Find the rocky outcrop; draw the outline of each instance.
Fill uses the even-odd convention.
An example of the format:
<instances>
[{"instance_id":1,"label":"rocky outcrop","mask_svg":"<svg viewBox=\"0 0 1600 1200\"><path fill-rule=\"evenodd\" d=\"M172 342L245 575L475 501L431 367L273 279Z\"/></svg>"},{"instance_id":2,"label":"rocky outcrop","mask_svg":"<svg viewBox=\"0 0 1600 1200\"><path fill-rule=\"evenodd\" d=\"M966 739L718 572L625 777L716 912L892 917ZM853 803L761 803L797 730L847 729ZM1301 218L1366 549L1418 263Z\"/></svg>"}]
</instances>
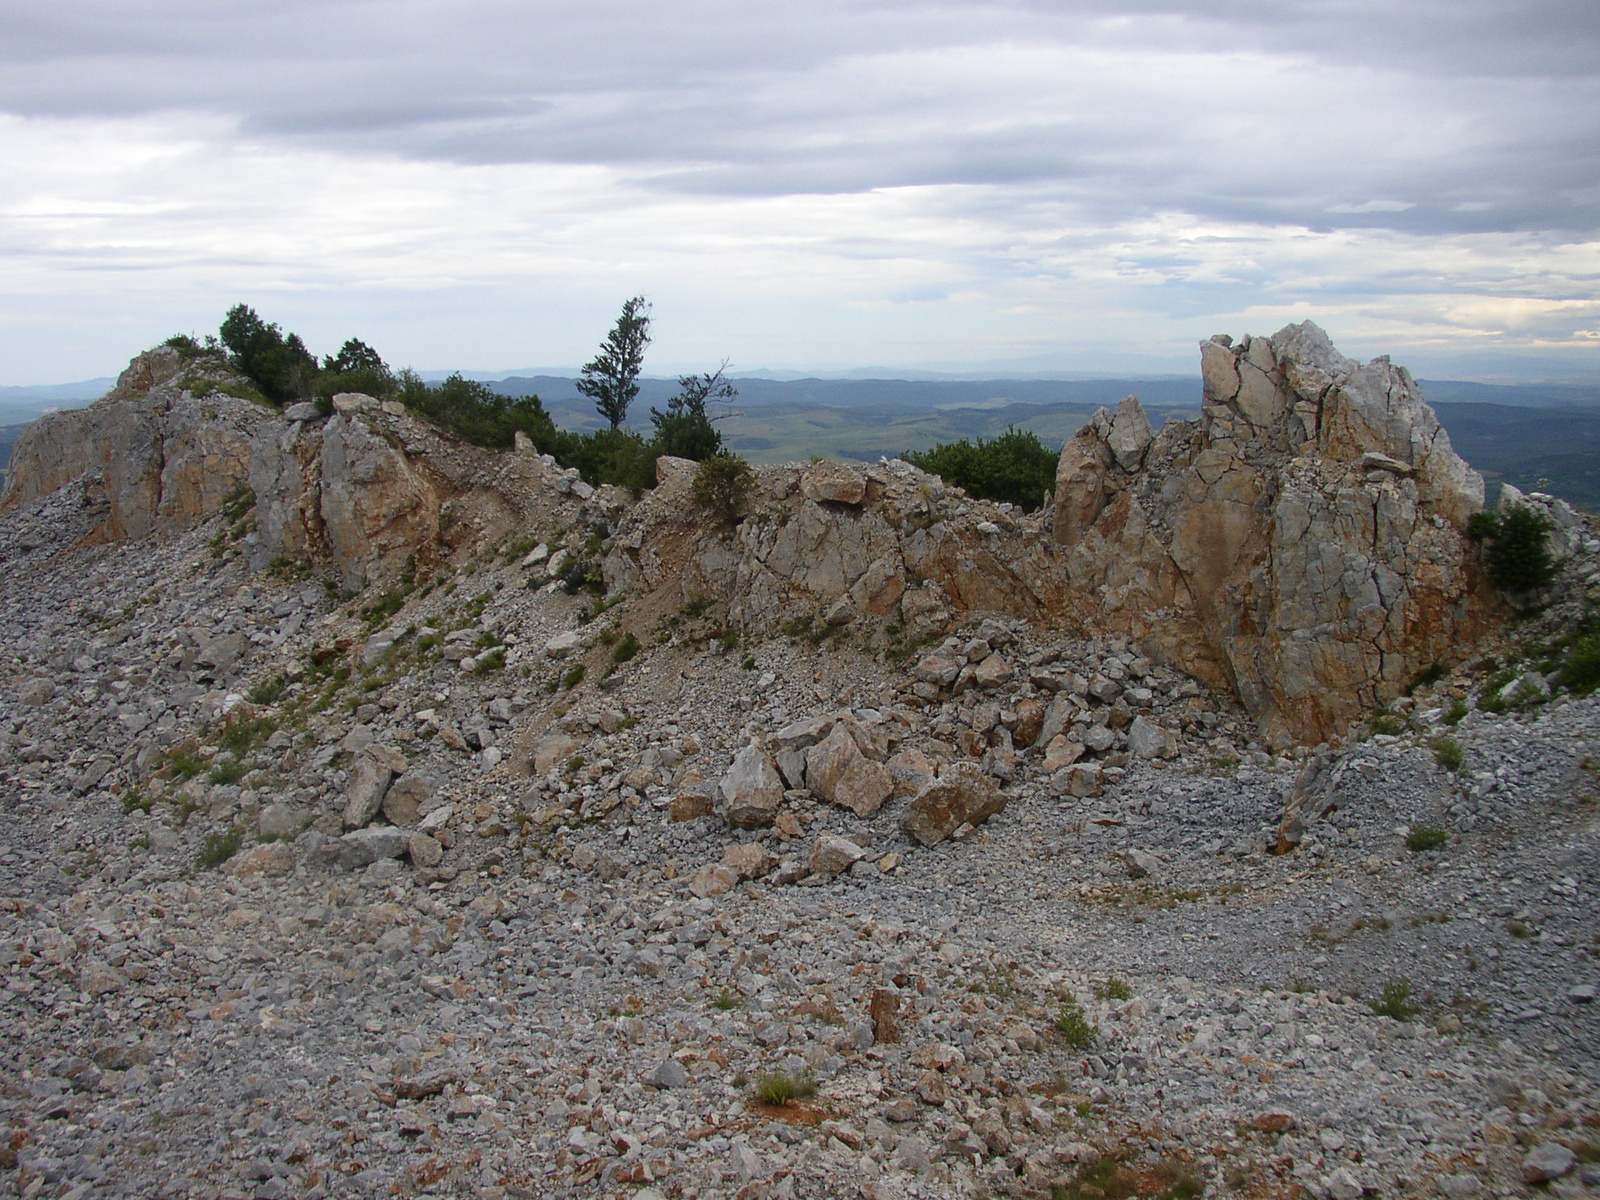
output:
<instances>
[{"instance_id":1,"label":"rocky outcrop","mask_svg":"<svg viewBox=\"0 0 1600 1200\"><path fill-rule=\"evenodd\" d=\"M1152 656L1238 694L1272 743L1325 740L1483 630L1491 608L1460 526L1483 503L1483 480L1457 456L1410 374L1381 358L1363 366L1338 354L1322 330L1308 322L1235 345L1221 336L1202 344L1203 408L1198 422L1174 422L1153 434L1132 397L1114 414L1103 409L1062 451L1053 530L1070 583L1096 601L1098 626L1134 636Z\"/></svg>"},{"instance_id":2,"label":"rocky outcrop","mask_svg":"<svg viewBox=\"0 0 1600 1200\"><path fill-rule=\"evenodd\" d=\"M1325 740L1484 630L1495 609L1459 527L1482 503L1483 481L1458 458L1410 374L1381 358L1364 365L1339 355L1320 328L1305 322L1266 338L1213 338L1201 346L1202 416L1153 430L1135 396L1099 413L1062 449L1052 510L1036 514L972 499L907 463L792 465L759 469L744 518L731 530L692 502L694 463L660 459L657 487L638 500L588 485L525 445L510 453L458 444L396 404L354 394L335 397L331 417L302 404L281 412L227 395L169 348L140 356L105 401L36 423L21 440L4 505L13 508L76 480L101 504L91 540L132 537L206 517L231 496L254 492L254 530L239 534L257 569L285 559L332 566L348 590L427 575L451 553L541 525L560 508L572 523L603 519L611 538L602 573L610 593L653 593L678 606L717 602L718 618L755 637L782 632L819 638L847 628L887 629L913 644L940 639L969 613L1003 613L1077 634L1133 637L1150 657L1238 695L1272 744ZM948 680L931 663L927 687L1001 687L1007 664L962 663ZM877 804L883 777L846 786L849 807ZM1161 756L1161 739L1141 728L1139 754ZM579 542L549 558L564 569Z\"/></svg>"},{"instance_id":3,"label":"rocky outcrop","mask_svg":"<svg viewBox=\"0 0 1600 1200\"><path fill-rule=\"evenodd\" d=\"M210 515L245 487L250 468L250 446L257 429L275 416L262 406L215 391L213 381L186 369L176 350L161 346L135 358L106 397L87 408L50 414L31 424L16 442L0 513L34 501L70 483L81 483L96 519L83 540L92 543L141 537L161 529L186 527Z\"/></svg>"}]
</instances>

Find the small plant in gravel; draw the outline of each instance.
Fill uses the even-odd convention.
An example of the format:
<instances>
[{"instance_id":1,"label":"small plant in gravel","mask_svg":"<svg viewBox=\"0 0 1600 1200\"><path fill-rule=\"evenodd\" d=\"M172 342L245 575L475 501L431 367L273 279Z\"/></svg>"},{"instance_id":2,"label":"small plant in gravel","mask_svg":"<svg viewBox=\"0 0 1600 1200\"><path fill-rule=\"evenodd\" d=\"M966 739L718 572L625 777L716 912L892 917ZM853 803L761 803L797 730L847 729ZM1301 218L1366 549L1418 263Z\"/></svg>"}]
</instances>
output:
<instances>
[{"instance_id":1,"label":"small plant in gravel","mask_svg":"<svg viewBox=\"0 0 1600 1200\"><path fill-rule=\"evenodd\" d=\"M623 634L613 647L612 654L613 661L620 664L630 661L637 655L640 649L640 643L635 634L630 631Z\"/></svg>"},{"instance_id":2,"label":"small plant in gravel","mask_svg":"<svg viewBox=\"0 0 1600 1200\"><path fill-rule=\"evenodd\" d=\"M1565 660L1557 673L1557 682L1576 695L1589 695L1600 686L1600 629L1596 629L1574 642Z\"/></svg>"},{"instance_id":3,"label":"small plant in gravel","mask_svg":"<svg viewBox=\"0 0 1600 1200\"><path fill-rule=\"evenodd\" d=\"M769 1106L786 1106L800 1099L808 1098L817 1094L817 1083L808 1073L796 1074L781 1070L760 1075L755 1081L754 1096L759 1103Z\"/></svg>"},{"instance_id":4,"label":"small plant in gravel","mask_svg":"<svg viewBox=\"0 0 1600 1200\"><path fill-rule=\"evenodd\" d=\"M1435 763L1451 772L1459 772L1464 764L1464 750L1460 743L1453 738L1447 736L1435 739L1432 744Z\"/></svg>"},{"instance_id":5,"label":"small plant in gravel","mask_svg":"<svg viewBox=\"0 0 1600 1200\"><path fill-rule=\"evenodd\" d=\"M1130 1200L1139 1194L1138 1180L1110 1154L1102 1154L1094 1161L1081 1164L1071 1180L1055 1185L1052 1190L1052 1200Z\"/></svg>"},{"instance_id":6,"label":"small plant in gravel","mask_svg":"<svg viewBox=\"0 0 1600 1200\"><path fill-rule=\"evenodd\" d=\"M231 785L239 783L248 772L247 766L237 758L227 757L217 759L207 777L211 783L219 785Z\"/></svg>"},{"instance_id":7,"label":"small plant in gravel","mask_svg":"<svg viewBox=\"0 0 1600 1200\"><path fill-rule=\"evenodd\" d=\"M1446 725L1455 726L1470 712L1469 707L1464 700L1458 698L1453 700L1443 713L1442 720Z\"/></svg>"},{"instance_id":8,"label":"small plant in gravel","mask_svg":"<svg viewBox=\"0 0 1600 1200\"><path fill-rule=\"evenodd\" d=\"M1411 1003L1412 991L1408 980L1402 979L1386 984L1379 1000L1370 1002L1371 1009L1376 1015L1388 1017L1397 1021L1407 1021L1417 1014L1417 1008Z\"/></svg>"},{"instance_id":9,"label":"small plant in gravel","mask_svg":"<svg viewBox=\"0 0 1600 1200\"><path fill-rule=\"evenodd\" d=\"M560 687L569 690L579 685L585 677L585 665L580 663L568 669L560 678Z\"/></svg>"},{"instance_id":10,"label":"small plant in gravel","mask_svg":"<svg viewBox=\"0 0 1600 1200\"><path fill-rule=\"evenodd\" d=\"M1103 1000L1129 1000L1132 996L1131 986L1119 976L1112 976L1103 982L1094 986L1094 992L1097 998Z\"/></svg>"},{"instance_id":11,"label":"small plant in gravel","mask_svg":"<svg viewBox=\"0 0 1600 1200\"><path fill-rule=\"evenodd\" d=\"M1061 1002L1052 1028L1071 1046L1080 1048L1089 1045L1098 1035L1098 1027L1088 1021L1087 1016L1077 998L1068 993Z\"/></svg>"},{"instance_id":12,"label":"small plant in gravel","mask_svg":"<svg viewBox=\"0 0 1600 1200\"><path fill-rule=\"evenodd\" d=\"M712 1006L720 1011L732 1011L742 1006L742 999L729 988L724 987L712 1001Z\"/></svg>"},{"instance_id":13,"label":"small plant in gravel","mask_svg":"<svg viewBox=\"0 0 1600 1200\"><path fill-rule=\"evenodd\" d=\"M1429 824L1418 824L1411 829L1406 838L1407 849L1415 853L1436 849L1449 841L1449 833L1441 827Z\"/></svg>"},{"instance_id":14,"label":"small plant in gravel","mask_svg":"<svg viewBox=\"0 0 1600 1200\"><path fill-rule=\"evenodd\" d=\"M282 698L287 689L288 681L285 675L280 673L257 682L245 695L251 703L264 706L275 704Z\"/></svg>"},{"instance_id":15,"label":"small plant in gravel","mask_svg":"<svg viewBox=\"0 0 1600 1200\"><path fill-rule=\"evenodd\" d=\"M235 826L225 831L215 831L208 833L200 850L197 855L196 863L199 868L208 870L218 868L239 850L242 839L242 830Z\"/></svg>"},{"instance_id":16,"label":"small plant in gravel","mask_svg":"<svg viewBox=\"0 0 1600 1200\"><path fill-rule=\"evenodd\" d=\"M1373 735L1383 735L1396 736L1402 733L1405 727L1404 722L1401 718L1384 710L1379 710L1369 720L1369 729Z\"/></svg>"}]
</instances>

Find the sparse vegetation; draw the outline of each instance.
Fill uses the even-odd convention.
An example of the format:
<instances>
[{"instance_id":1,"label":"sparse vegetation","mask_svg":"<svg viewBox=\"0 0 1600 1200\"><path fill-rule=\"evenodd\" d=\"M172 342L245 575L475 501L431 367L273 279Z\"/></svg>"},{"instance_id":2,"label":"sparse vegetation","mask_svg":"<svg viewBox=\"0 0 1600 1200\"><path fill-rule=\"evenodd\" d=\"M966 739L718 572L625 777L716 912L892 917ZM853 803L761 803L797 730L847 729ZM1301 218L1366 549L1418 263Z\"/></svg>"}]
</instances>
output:
<instances>
[{"instance_id":1,"label":"sparse vegetation","mask_svg":"<svg viewBox=\"0 0 1600 1200\"><path fill-rule=\"evenodd\" d=\"M197 855L196 864L201 869L216 869L238 852L242 841L242 830L235 825L224 831L214 831L206 835L202 846Z\"/></svg>"},{"instance_id":2,"label":"sparse vegetation","mask_svg":"<svg viewBox=\"0 0 1600 1200\"><path fill-rule=\"evenodd\" d=\"M1388 1017L1397 1021L1407 1021L1416 1015L1418 1009L1411 1003L1412 991L1409 980L1401 979L1386 983L1379 1000L1370 1002L1370 1007L1376 1015Z\"/></svg>"},{"instance_id":3,"label":"sparse vegetation","mask_svg":"<svg viewBox=\"0 0 1600 1200\"><path fill-rule=\"evenodd\" d=\"M1133 993L1129 984L1119 976L1111 976L1102 983L1095 985L1093 990L1097 998L1103 1000L1127 1000L1131 998Z\"/></svg>"},{"instance_id":4,"label":"sparse vegetation","mask_svg":"<svg viewBox=\"0 0 1600 1200\"><path fill-rule=\"evenodd\" d=\"M1435 762L1440 766L1452 772L1459 772L1464 764L1464 750L1460 743L1453 738L1446 736L1434 739L1432 746Z\"/></svg>"},{"instance_id":5,"label":"sparse vegetation","mask_svg":"<svg viewBox=\"0 0 1600 1200\"><path fill-rule=\"evenodd\" d=\"M691 498L696 505L708 511L729 526L737 524L753 488L753 475L744 459L733 453L717 453L700 461L691 489Z\"/></svg>"},{"instance_id":6,"label":"sparse vegetation","mask_svg":"<svg viewBox=\"0 0 1600 1200\"><path fill-rule=\"evenodd\" d=\"M1428 824L1419 824L1411 828L1406 838L1406 847L1415 854L1435 849L1447 843L1449 839L1449 833L1439 826Z\"/></svg>"},{"instance_id":7,"label":"sparse vegetation","mask_svg":"<svg viewBox=\"0 0 1600 1200\"><path fill-rule=\"evenodd\" d=\"M1090 1022L1082 1006L1075 996L1068 994L1061 1001L1053 1027L1068 1045L1079 1048L1088 1046L1098 1036L1098 1027Z\"/></svg>"},{"instance_id":8,"label":"sparse vegetation","mask_svg":"<svg viewBox=\"0 0 1600 1200\"><path fill-rule=\"evenodd\" d=\"M769 1106L784 1106L815 1095L818 1089L814 1078L808 1073L797 1074L779 1070L758 1076L754 1085L754 1096L759 1103Z\"/></svg>"}]
</instances>

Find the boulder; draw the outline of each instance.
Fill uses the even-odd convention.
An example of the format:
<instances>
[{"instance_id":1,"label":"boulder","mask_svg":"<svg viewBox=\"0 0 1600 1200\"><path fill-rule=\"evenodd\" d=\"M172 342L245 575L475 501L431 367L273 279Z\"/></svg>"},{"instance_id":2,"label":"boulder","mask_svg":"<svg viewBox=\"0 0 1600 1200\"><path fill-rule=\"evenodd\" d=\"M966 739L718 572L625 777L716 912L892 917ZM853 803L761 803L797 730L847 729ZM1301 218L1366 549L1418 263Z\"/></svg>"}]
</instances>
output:
<instances>
[{"instance_id":1,"label":"boulder","mask_svg":"<svg viewBox=\"0 0 1600 1200\"><path fill-rule=\"evenodd\" d=\"M358 754L350 772L343 815L345 829L360 829L372 821L379 811L393 775L389 767L367 753Z\"/></svg>"},{"instance_id":2,"label":"boulder","mask_svg":"<svg viewBox=\"0 0 1600 1200\"><path fill-rule=\"evenodd\" d=\"M397 826L408 827L416 823L420 806L434 796L436 790L432 780L421 774L405 774L392 782L384 796L381 807L382 813L389 822Z\"/></svg>"},{"instance_id":3,"label":"boulder","mask_svg":"<svg viewBox=\"0 0 1600 1200\"><path fill-rule=\"evenodd\" d=\"M801 492L807 499L820 503L835 503L857 506L863 503L866 493L865 479L857 469L831 460L822 460L811 465L801 479Z\"/></svg>"},{"instance_id":4,"label":"boulder","mask_svg":"<svg viewBox=\"0 0 1600 1200\"><path fill-rule=\"evenodd\" d=\"M859 816L866 817L877 811L893 792L894 779L887 767L866 758L849 730L841 723L836 725L827 738L806 751L806 783L814 794L830 803L849 808Z\"/></svg>"},{"instance_id":5,"label":"boulder","mask_svg":"<svg viewBox=\"0 0 1600 1200\"><path fill-rule=\"evenodd\" d=\"M718 785L725 818L735 828L760 828L771 824L784 797L783 782L770 756L760 746L751 743L737 753L729 770Z\"/></svg>"},{"instance_id":6,"label":"boulder","mask_svg":"<svg viewBox=\"0 0 1600 1200\"><path fill-rule=\"evenodd\" d=\"M387 826L371 826L345 834L337 843L336 858L338 865L348 870L358 870L381 860L403 857L409 850L410 836L406 831Z\"/></svg>"},{"instance_id":7,"label":"boulder","mask_svg":"<svg viewBox=\"0 0 1600 1200\"><path fill-rule=\"evenodd\" d=\"M903 823L904 831L925 846L933 846L946 839L964 824L977 825L1004 809L1006 800L993 781L976 764L959 762L946 767L937 779L925 787L912 800Z\"/></svg>"},{"instance_id":8,"label":"boulder","mask_svg":"<svg viewBox=\"0 0 1600 1200\"><path fill-rule=\"evenodd\" d=\"M554 769L559 768L572 758L579 751L579 743L569 735L562 733L550 733L536 740L533 746L533 770L536 775L543 775Z\"/></svg>"},{"instance_id":9,"label":"boulder","mask_svg":"<svg viewBox=\"0 0 1600 1200\"><path fill-rule=\"evenodd\" d=\"M818 837L811 850L809 862L810 869L813 874L829 877L840 875L865 857L865 852L855 843L838 835L826 834Z\"/></svg>"},{"instance_id":10,"label":"boulder","mask_svg":"<svg viewBox=\"0 0 1600 1200\"><path fill-rule=\"evenodd\" d=\"M765 847L757 842L731 845L724 850L721 864L734 870L741 880L752 880L767 874L776 863Z\"/></svg>"}]
</instances>

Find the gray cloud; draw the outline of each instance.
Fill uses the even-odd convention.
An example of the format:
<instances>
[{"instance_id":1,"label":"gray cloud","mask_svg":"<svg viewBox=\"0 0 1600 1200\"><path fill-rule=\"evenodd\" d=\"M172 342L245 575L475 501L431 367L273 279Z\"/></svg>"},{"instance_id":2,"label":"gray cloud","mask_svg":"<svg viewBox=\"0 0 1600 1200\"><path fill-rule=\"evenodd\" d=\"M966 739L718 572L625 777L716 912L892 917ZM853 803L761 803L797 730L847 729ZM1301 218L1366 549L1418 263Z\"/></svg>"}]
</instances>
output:
<instances>
[{"instance_id":1,"label":"gray cloud","mask_svg":"<svg viewBox=\"0 0 1600 1200\"><path fill-rule=\"evenodd\" d=\"M648 169L655 187L700 194L769 195L928 185L1057 182L1088 207L1148 212L1175 205L1202 215L1346 228L1458 231L1596 227L1600 126L1600 8L1591 3L1420 2L1198 3L817 3L802 9L710 0L679 5L542 3L202 3L174 0L132 7L107 0L71 0L7 14L0 31L0 109L27 115L113 116L175 110L226 116L248 137L468 164L551 162ZM1090 68L1092 91L1007 75L1017 58L1054 56L1065 73ZM1177 84L1159 77L1172 67L1191 73Z\"/></svg>"}]
</instances>

